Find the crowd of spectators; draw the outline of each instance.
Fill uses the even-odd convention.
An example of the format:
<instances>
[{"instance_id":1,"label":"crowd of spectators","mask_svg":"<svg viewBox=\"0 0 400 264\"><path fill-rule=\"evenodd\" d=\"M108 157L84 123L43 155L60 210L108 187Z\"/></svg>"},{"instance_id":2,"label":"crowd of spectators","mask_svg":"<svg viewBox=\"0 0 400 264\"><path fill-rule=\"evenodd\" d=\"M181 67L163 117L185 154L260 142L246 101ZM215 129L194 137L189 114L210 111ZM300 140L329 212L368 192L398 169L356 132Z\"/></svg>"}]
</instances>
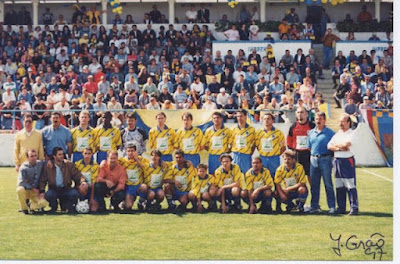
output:
<instances>
[{"instance_id":1,"label":"crowd of spectators","mask_svg":"<svg viewBox=\"0 0 400 264\"><path fill-rule=\"evenodd\" d=\"M284 110L294 110L299 106L315 110L325 104L321 94L317 92L317 79L322 77L322 64L311 48L308 52L300 49L293 55L288 49L281 58L275 58L273 47L267 43L266 53L261 57L254 49L249 55L240 49L237 55L229 51L225 55L218 51L214 57L211 53L211 43L214 39L213 34L205 24L200 28L196 23L190 31L185 24L178 27L171 23L166 30L161 24L157 35L153 23L148 23L146 30L140 31L135 24L129 25L125 23L118 27L119 20L108 32L100 22L100 13L94 6L88 11L76 8L73 19L76 23L72 26L56 23L52 31L48 25L24 28L20 26L18 31L14 31L10 25L0 25L0 85L3 89L0 101L2 109L1 127L8 129L12 128L14 114L6 111L15 109L32 111L39 128L48 124L48 109L63 110L65 124L70 126L77 125L79 112L71 111L85 109L92 110L91 126L96 126L99 118L105 110L140 109L254 109L254 120L259 120L259 110L274 110L276 121L294 122L294 117ZM393 51L391 45L383 57L363 54L358 57L351 53L347 58L339 54L336 59L332 74L335 83L344 76L345 68L356 77L346 79L351 87L356 85L362 99L368 89L363 87L364 76L369 75L374 87L370 92L372 97L379 98L385 108L393 106L391 90L388 96L379 95L379 82L388 83L393 71ZM208 21L210 12L201 5L202 9L196 11L191 5L192 14L186 13L189 22ZM234 25L225 34L229 41L246 35L248 40L253 33L247 31L245 23L237 33ZM240 13L240 21L247 22L257 17L257 10L248 13L244 5ZM155 23L162 15L155 4L148 17ZM282 21L298 22L297 15L292 8ZM124 121L122 112L114 112L113 124L120 126ZM313 34L309 24L299 36L312 39ZM335 99L349 97L350 89L344 90L335 93ZM53 22L49 14L43 18ZM15 113L18 122L22 113ZM234 120L234 116L228 113L227 118ZM14 125L19 128L20 121ZM356 104L362 103L354 99Z\"/></svg>"}]
</instances>

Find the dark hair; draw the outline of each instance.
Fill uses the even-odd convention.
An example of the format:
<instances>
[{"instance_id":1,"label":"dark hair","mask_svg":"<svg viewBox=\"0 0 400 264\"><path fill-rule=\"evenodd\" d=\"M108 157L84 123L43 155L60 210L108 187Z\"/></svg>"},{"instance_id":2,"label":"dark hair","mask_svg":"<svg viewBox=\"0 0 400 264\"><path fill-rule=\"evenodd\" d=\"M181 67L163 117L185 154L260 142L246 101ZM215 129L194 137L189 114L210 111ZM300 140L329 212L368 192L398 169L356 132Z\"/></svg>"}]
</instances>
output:
<instances>
[{"instance_id":1,"label":"dark hair","mask_svg":"<svg viewBox=\"0 0 400 264\"><path fill-rule=\"evenodd\" d=\"M181 150L177 150L175 153L175 155L179 155L184 156L184 152Z\"/></svg>"},{"instance_id":2,"label":"dark hair","mask_svg":"<svg viewBox=\"0 0 400 264\"><path fill-rule=\"evenodd\" d=\"M162 155L161 151L157 150L152 150L150 154L152 155L150 156L155 155L159 157L163 156Z\"/></svg>"},{"instance_id":3,"label":"dark hair","mask_svg":"<svg viewBox=\"0 0 400 264\"><path fill-rule=\"evenodd\" d=\"M52 111L51 116L58 115L60 117L61 117L61 113L59 112L53 112Z\"/></svg>"},{"instance_id":4,"label":"dark hair","mask_svg":"<svg viewBox=\"0 0 400 264\"><path fill-rule=\"evenodd\" d=\"M219 112L215 112L211 115L214 116L215 115L221 118L223 118L222 114Z\"/></svg>"},{"instance_id":5,"label":"dark hair","mask_svg":"<svg viewBox=\"0 0 400 264\"><path fill-rule=\"evenodd\" d=\"M64 152L63 148L56 146L58 147L54 147L52 151L52 155L54 156L59 152L57 151L61 151L60 150Z\"/></svg>"},{"instance_id":6,"label":"dark hair","mask_svg":"<svg viewBox=\"0 0 400 264\"><path fill-rule=\"evenodd\" d=\"M132 113L128 113L126 116L129 120L131 118L136 120L136 118L135 113L131 112Z\"/></svg>"},{"instance_id":7,"label":"dark hair","mask_svg":"<svg viewBox=\"0 0 400 264\"><path fill-rule=\"evenodd\" d=\"M244 109L242 109L236 112L238 115L238 113L242 113L243 115L247 116L247 111Z\"/></svg>"},{"instance_id":8,"label":"dark hair","mask_svg":"<svg viewBox=\"0 0 400 264\"><path fill-rule=\"evenodd\" d=\"M207 170L208 168L209 167L205 164L199 164L197 167L197 169L202 169Z\"/></svg>"},{"instance_id":9,"label":"dark hair","mask_svg":"<svg viewBox=\"0 0 400 264\"><path fill-rule=\"evenodd\" d=\"M232 163L233 159L228 153L224 153L220 155L219 161L222 162L223 158L229 158Z\"/></svg>"}]
</instances>

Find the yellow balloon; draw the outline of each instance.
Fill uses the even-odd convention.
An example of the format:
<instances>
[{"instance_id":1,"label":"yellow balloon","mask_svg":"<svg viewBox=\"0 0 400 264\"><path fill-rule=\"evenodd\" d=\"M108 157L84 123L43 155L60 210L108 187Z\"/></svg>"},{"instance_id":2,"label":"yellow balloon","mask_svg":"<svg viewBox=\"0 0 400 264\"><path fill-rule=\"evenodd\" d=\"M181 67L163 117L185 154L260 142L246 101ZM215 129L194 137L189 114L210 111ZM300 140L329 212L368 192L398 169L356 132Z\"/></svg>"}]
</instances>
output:
<instances>
[{"instance_id":1,"label":"yellow balloon","mask_svg":"<svg viewBox=\"0 0 400 264\"><path fill-rule=\"evenodd\" d=\"M114 6L115 2L113 1L111 1L110 4L112 6Z\"/></svg>"},{"instance_id":2,"label":"yellow balloon","mask_svg":"<svg viewBox=\"0 0 400 264\"><path fill-rule=\"evenodd\" d=\"M337 0L331 0L331 4L334 6L337 5Z\"/></svg>"},{"instance_id":3,"label":"yellow balloon","mask_svg":"<svg viewBox=\"0 0 400 264\"><path fill-rule=\"evenodd\" d=\"M325 4L329 1L327 0L321 0L322 3Z\"/></svg>"},{"instance_id":4,"label":"yellow balloon","mask_svg":"<svg viewBox=\"0 0 400 264\"><path fill-rule=\"evenodd\" d=\"M300 0L300 2L304 2L304 0Z\"/></svg>"},{"instance_id":5,"label":"yellow balloon","mask_svg":"<svg viewBox=\"0 0 400 264\"><path fill-rule=\"evenodd\" d=\"M339 5L340 4L343 4L344 2L344 0L338 0Z\"/></svg>"}]
</instances>

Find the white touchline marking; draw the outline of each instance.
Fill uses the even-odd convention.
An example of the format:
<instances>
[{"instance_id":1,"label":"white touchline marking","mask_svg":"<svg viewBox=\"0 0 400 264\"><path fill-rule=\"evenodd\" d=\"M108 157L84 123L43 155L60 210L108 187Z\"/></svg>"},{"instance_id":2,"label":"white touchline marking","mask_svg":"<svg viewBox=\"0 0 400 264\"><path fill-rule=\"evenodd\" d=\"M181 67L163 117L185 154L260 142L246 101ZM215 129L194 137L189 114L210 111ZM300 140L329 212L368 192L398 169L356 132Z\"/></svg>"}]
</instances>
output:
<instances>
[{"instance_id":1,"label":"white touchline marking","mask_svg":"<svg viewBox=\"0 0 400 264\"><path fill-rule=\"evenodd\" d=\"M379 174L365 170L363 169L362 171L375 176L381 178L385 180L393 183L393 180L387 178Z\"/></svg>"}]
</instances>

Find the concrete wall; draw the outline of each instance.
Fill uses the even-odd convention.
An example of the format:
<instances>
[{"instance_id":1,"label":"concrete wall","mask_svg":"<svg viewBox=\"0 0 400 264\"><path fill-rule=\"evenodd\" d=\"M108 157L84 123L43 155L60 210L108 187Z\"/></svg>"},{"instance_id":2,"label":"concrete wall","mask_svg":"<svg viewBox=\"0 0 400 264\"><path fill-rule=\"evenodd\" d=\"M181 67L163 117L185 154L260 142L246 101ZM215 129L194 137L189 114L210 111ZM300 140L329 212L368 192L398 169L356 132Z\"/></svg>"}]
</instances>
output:
<instances>
[{"instance_id":1,"label":"concrete wall","mask_svg":"<svg viewBox=\"0 0 400 264\"><path fill-rule=\"evenodd\" d=\"M354 149L355 153L355 158L357 166L387 166L374 140L373 134L370 129L366 123L361 123L355 132L356 134L357 142L353 142ZM2 146L2 151L0 151L0 166L14 166L13 158L14 148L14 144L15 134L0 134L0 146ZM278 128L286 135L287 135L290 125L288 124L280 123L275 125ZM261 128L261 124L256 124L253 126L257 129ZM225 124L229 127L233 126L235 124Z\"/></svg>"},{"instance_id":2,"label":"concrete wall","mask_svg":"<svg viewBox=\"0 0 400 264\"><path fill-rule=\"evenodd\" d=\"M300 20L304 22L307 12L307 4L280 3L272 3L266 5L266 20L281 20L284 16L286 11L292 7L295 7ZM337 22L344 19L347 12L356 22L356 18L361 9L362 4L358 3L344 3L344 4L333 6L329 4L324 5L326 10L330 17L332 22ZM215 4L206 4L208 9L210 9L210 16L211 22L215 22L221 18L223 14L227 14L230 20L236 20L241 7L231 8L225 3L217 3ZM123 11L122 18L124 19L127 14L131 14L135 22L139 22L142 20L144 12L151 12L153 3L128 3L123 6ZM72 16L73 10L70 4L65 5L59 4L39 4L39 19L41 24L41 16L44 11L44 6L49 7L55 16L56 17L62 13L67 21L70 21ZM185 4L175 3L175 11L176 17L183 19L182 22L186 22L185 17L185 13L189 8L189 4ZM392 3L381 3L381 20L386 20L389 16L389 12L392 11ZM157 3L158 8L168 19L168 3ZM5 14L11 7L18 11L22 5L14 4L16 5L5 4ZM374 3L364 3L373 16L375 11ZM259 3L247 3L247 9L250 10L255 6L259 9ZM109 6L108 13L108 20L109 22L115 17ZM32 5L24 4L27 10L32 13ZM91 4L81 4L87 7ZM200 6L196 3L196 10ZM100 8L100 4L98 4L98 11Z\"/></svg>"}]
</instances>

